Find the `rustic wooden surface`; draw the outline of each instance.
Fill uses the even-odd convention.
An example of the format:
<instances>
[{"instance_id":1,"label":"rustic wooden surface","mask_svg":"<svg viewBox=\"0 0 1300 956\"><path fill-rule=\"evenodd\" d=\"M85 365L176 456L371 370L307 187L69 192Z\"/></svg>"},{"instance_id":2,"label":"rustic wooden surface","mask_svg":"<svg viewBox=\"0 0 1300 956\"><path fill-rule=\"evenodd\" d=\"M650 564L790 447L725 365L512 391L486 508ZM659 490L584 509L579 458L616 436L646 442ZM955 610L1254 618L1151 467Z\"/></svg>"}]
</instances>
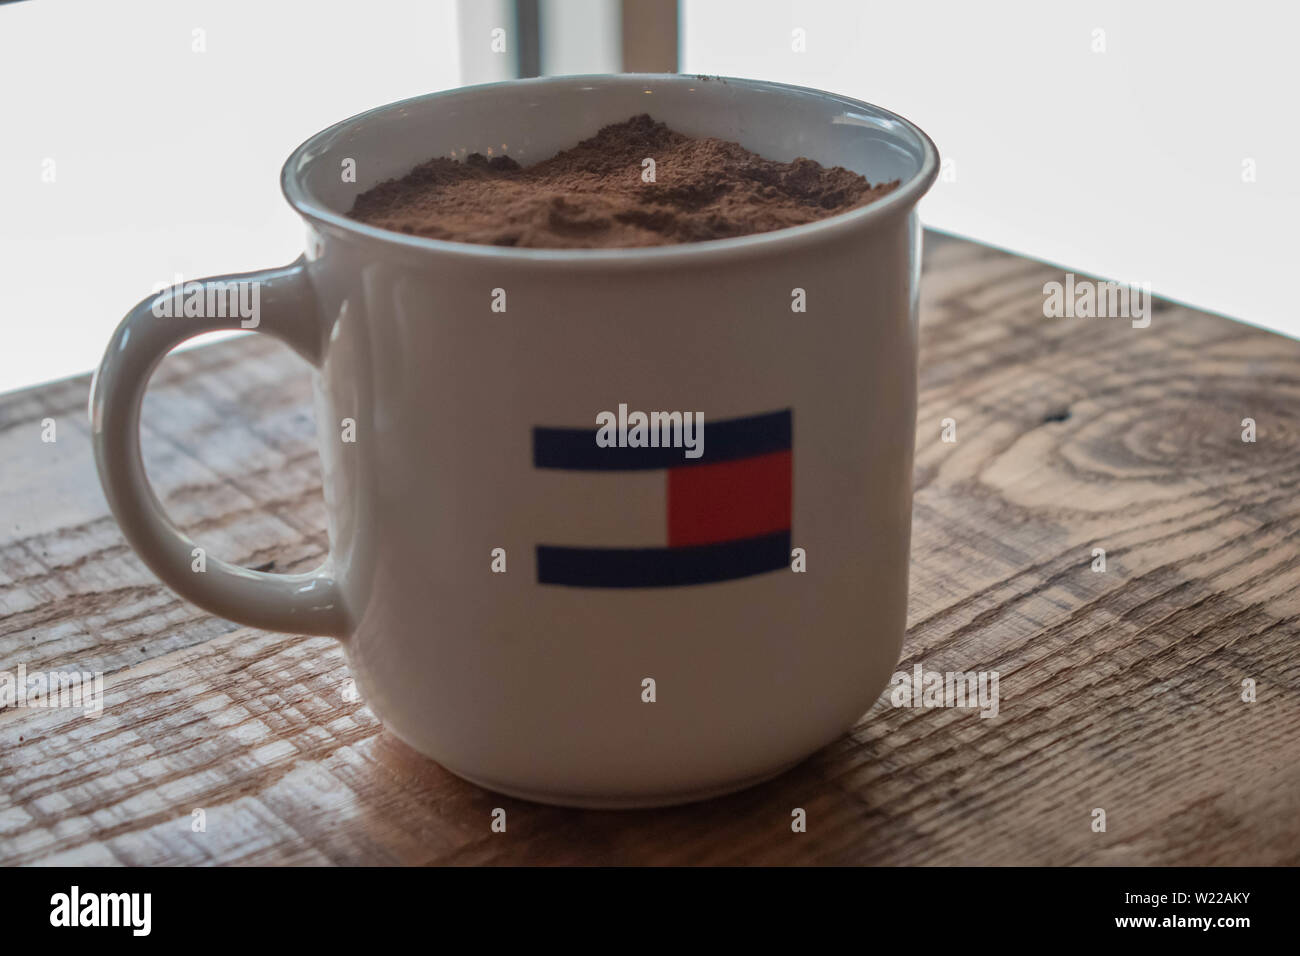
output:
<instances>
[{"instance_id":1,"label":"rustic wooden surface","mask_svg":"<svg viewBox=\"0 0 1300 956\"><path fill-rule=\"evenodd\" d=\"M661 811L602 813L547 808L494 795L462 782L394 740L351 693L344 658L332 641L262 633L207 616L165 591L126 547L95 480L85 412L88 376L0 397L0 668L103 670L107 703L102 716L11 707L0 713L0 863L497 863L1300 864L1300 524L1300 344L1221 318L1158 302L1150 329L1133 329L1125 319L1044 319L1042 287L1059 269L932 233L926 251L910 627L899 669L998 670L1002 700L997 719L958 709L893 709L884 696L852 732L779 779L729 798ZM248 565L300 571L316 565L327 545L306 367L287 350L254 336L170 356L155 378L144 416L144 449L152 478L171 515L212 553ZM791 833L791 808L807 809L808 832ZM507 808L507 833L490 832L490 812ZM940 442L941 419L957 420L957 443ZM1242 418L1258 421L1258 442L1241 442ZM1106 548L1107 571L1092 571L1092 548ZM1107 811L1107 832L1092 832L1093 808ZM192 809L206 810L206 832L191 831ZM1257 681L1257 701L1241 701L1244 678ZM56 442L40 440L45 418L56 421Z\"/></svg>"}]
</instances>

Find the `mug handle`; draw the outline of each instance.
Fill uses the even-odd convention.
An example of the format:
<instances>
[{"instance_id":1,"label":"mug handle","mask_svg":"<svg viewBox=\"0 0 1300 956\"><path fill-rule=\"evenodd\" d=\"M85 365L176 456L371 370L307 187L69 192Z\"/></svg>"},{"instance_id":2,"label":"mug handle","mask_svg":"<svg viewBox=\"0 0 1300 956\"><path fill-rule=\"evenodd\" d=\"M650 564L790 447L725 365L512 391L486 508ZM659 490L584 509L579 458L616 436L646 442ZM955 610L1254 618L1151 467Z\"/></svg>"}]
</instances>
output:
<instances>
[{"instance_id":1,"label":"mug handle","mask_svg":"<svg viewBox=\"0 0 1300 956\"><path fill-rule=\"evenodd\" d=\"M323 342L316 304L301 257L286 267L214 277L167 289L138 303L118 325L92 382L89 408L96 464L108 503L128 541L151 570L177 593L203 609L242 624L273 631L345 637L351 630L330 560L311 573L275 574L246 569L205 555L205 571L193 571L195 543L171 523L148 482L140 450L139 420L142 400L152 372L170 350L186 340L210 331L250 329L266 332L289 345L318 369L322 362ZM243 293L251 315L245 319L242 308L199 309L204 316L175 317L175 308L201 290L204 304ZM208 310L235 314L210 317Z\"/></svg>"}]
</instances>

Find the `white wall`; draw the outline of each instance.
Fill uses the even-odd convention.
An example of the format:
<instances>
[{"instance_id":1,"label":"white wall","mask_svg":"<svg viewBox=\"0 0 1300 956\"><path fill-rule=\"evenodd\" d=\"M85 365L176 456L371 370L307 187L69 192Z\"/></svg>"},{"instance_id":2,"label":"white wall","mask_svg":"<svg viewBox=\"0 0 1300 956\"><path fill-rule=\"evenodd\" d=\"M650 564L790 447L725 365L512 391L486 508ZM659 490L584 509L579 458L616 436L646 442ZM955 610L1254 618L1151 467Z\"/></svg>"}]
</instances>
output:
<instances>
[{"instance_id":1,"label":"white wall","mask_svg":"<svg viewBox=\"0 0 1300 956\"><path fill-rule=\"evenodd\" d=\"M0 391L93 369L114 327L127 309L177 272L188 278L290 262L303 250L303 227L279 194L278 171L291 150L316 130L374 105L459 84L454 2L431 0L275 0L41 0L0 6ZM206 52L194 52L194 29L205 30ZM41 181L46 159L54 159L55 182Z\"/></svg>"},{"instance_id":2,"label":"white wall","mask_svg":"<svg viewBox=\"0 0 1300 956\"><path fill-rule=\"evenodd\" d=\"M939 182L920 207L923 220L937 227L1108 278L1151 282L1155 293L1298 336L1300 309L1285 288L1300 258L1300 58L1296 45L1300 4L1289 2L1196 3L1176 0L1054 0L1050 2L935 0L926 3L753 0L684 0L682 71L756 77L833 90L893 109L917 123L934 138L956 181ZM792 51L792 30L806 30L806 53ZM1104 30L1105 53L1093 53L1094 30ZM1253 159L1257 181L1243 182L1244 161Z\"/></svg>"}]
</instances>

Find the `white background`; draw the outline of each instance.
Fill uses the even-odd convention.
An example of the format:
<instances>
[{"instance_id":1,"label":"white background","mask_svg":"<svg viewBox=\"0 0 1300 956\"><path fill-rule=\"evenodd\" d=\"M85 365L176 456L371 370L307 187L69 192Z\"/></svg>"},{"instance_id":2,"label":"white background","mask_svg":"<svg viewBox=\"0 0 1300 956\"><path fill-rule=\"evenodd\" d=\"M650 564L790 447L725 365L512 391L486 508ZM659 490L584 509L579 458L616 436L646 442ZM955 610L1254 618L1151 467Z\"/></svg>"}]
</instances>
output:
<instances>
[{"instance_id":1,"label":"white background","mask_svg":"<svg viewBox=\"0 0 1300 956\"><path fill-rule=\"evenodd\" d=\"M455 5L423 0L365 0L353 3L288 0L39 0L0 8L0 391L93 369L122 314L160 283L288 263L303 251L304 227L279 193L279 170L290 152L317 130L375 105L459 84ZM55 159L56 182L41 182L44 159ZM206 53L192 52L195 28L206 30Z\"/></svg>"},{"instance_id":2,"label":"white background","mask_svg":"<svg viewBox=\"0 0 1300 956\"><path fill-rule=\"evenodd\" d=\"M1151 283L1157 294L1300 336L1300 310L1284 291L1300 247L1300 52L1295 48L1300 5L1280 2L1009 2L852 3L839 0L685 0L682 19L684 71L759 77L829 89L886 106L917 122L934 137L956 180L939 182L921 207L928 224L1104 277ZM457 8L451 0L275 0L41 0L0 7L0 391L92 369L121 314L160 283L288 262L302 249L302 226L279 195L278 170L291 150L316 130L369 107L460 83ZM807 51L792 51L793 29L805 30ZM206 53L193 52L194 29L205 30ZM1243 182L1245 159L1255 160L1257 181ZM47 158L55 160L55 183L40 179ZM1105 30L1106 52L1092 52L1096 29Z\"/></svg>"},{"instance_id":3,"label":"white background","mask_svg":"<svg viewBox=\"0 0 1300 956\"><path fill-rule=\"evenodd\" d=\"M955 170L955 182L938 182L919 210L927 224L1106 278L1151 283L1154 293L1298 336L1300 311L1288 290L1300 248L1300 4L1291 1L1206 3L1172 0L989 2L818 2L814 0L685 0L682 55L683 71L766 78L840 92L892 109L926 129ZM791 51L791 30L806 30L807 52ZM1242 182L1243 159L1255 159L1257 181ZM1106 53L1091 52L1095 29L1105 30Z\"/></svg>"}]
</instances>

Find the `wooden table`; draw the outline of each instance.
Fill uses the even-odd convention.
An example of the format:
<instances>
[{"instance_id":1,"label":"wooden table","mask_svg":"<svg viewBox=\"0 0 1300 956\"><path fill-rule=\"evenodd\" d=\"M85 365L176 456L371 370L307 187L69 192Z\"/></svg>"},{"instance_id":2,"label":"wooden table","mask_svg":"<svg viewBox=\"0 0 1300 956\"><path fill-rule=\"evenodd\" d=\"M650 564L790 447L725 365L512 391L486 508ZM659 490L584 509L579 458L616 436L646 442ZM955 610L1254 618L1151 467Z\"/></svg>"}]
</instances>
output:
<instances>
[{"instance_id":1,"label":"wooden table","mask_svg":"<svg viewBox=\"0 0 1300 956\"><path fill-rule=\"evenodd\" d=\"M1045 319L1043 286L1061 270L932 232L926 249L910 622L899 670L999 671L1000 715L985 720L974 710L892 708L886 694L853 731L778 780L727 798L655 812L579 812L522 803L467 785L390 737L352 691L342 653L332 641L257 632L208 616L164 590L127 547L100 493L87 437L87 375L0 397L0 669L104 671L105 712L93 720L67 710L9 708L0 713L0 863L475 863L1294 864L1300 861L1300 498L1300 343L1215 316L1157 301L1150 328L1134 329L1126 319ZM144 413L144 450L157 491L178 523L215 554L246 565L297 571L315 566L327 546L306 366L287 349L250 336L170 356L157 374ZM507 808L507 833L490 832L493 807ZM790 832L793 807L807 810L808 832ZM941 442L942 419L956 420L956 443ZM1241 441L1245 417L1257 421L1257 442ZM1106 810L1106 832L1093 831L1095 808ZM1243 701L1243 680L1256 681L1256 701ZM1105 548L1105 572L1094 571L1094 548ZM193 809L204 809L206 830L192 829Z\"/></svg>"}]
</instances>

